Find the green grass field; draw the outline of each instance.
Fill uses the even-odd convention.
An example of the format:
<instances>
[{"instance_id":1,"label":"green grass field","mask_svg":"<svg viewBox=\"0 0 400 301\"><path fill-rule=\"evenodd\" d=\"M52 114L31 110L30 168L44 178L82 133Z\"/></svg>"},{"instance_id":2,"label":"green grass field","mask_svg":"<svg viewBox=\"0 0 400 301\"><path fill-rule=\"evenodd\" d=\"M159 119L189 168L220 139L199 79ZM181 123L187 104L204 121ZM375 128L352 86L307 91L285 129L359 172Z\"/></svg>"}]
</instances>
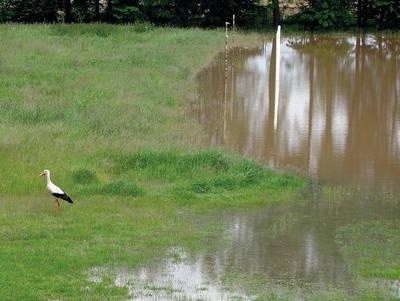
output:
<instances>
[{"instance_id":1,"label":"green grass field","mask_svg":"<svg viewBox=\"0 0 400 301\"><path fill-rule=\"evenodd\" d=\"M198 69L210 60L215 52L220 50L221 39L219 34L211 31L158 29L139 25L122 27L103 25L65 27L61 26L38 26L2 25L1 29L0 62L0 102L1 167L0 190L6 194L23 194L41 191L42 187L33 175L45 167L51 169L59 181L70 185L70 171L95 165L107 166L107 161L102 164L98 160L113 154L128 154L143 148L157 149L184 148L189 147L184 140L197 130L184 120L185 101L194 96L194 84L193 77Z\"/></svg>"},{"instance_id":2,"label":"green grass field","mask_svg":"<svg viewBox=\"0 0 400 301\"><path fill-rule=\"evenodd\" d=\"M207 150L192 143L193 137L201 135L200 126L184 114L186 105L196 97L194 75L224 47L223 31L212 31L156 28L141 24L133 26L85 25L62 26L56 25L20 25L8 24L0 26L0 175L0 263L0 295L2 300L113 300L126 298L127 290L113 286L110 279L104 279L101 285L88 281L88 271L94 267L136 267L158 259L168 248L179 245L189 248L200 248L210 235L218 235L218 224L199 229L191 224L191 216L210 210L261 205L291 198L305 184L302 179L269 171L251 161L215 150ZM51 169L53 180L68 192L75 202L72 206L64 202L59 213L53 213L53 200L45 190L44 179L37 176L44 168ZM251 40L255 37L242 36L243 40Z\"/></svg>"}]
</instances>

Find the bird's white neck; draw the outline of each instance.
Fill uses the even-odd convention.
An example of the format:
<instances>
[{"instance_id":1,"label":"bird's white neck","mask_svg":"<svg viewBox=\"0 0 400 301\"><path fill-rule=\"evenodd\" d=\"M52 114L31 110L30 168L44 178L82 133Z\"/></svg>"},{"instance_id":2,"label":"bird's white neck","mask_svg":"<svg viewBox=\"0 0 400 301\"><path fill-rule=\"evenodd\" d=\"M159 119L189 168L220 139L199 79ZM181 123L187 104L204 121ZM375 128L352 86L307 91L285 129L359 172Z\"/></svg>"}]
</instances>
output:
<instances>
[{"instance_id":1,"label":"bird's white neck","mask_svg":"<svg viewBox=\"0 0 400 301\"><path fill-rule=\"evenodd\" d=\"M50 174L48 173L45 175L46 177L47 184L53 183L52 182L50 178Z\"/></svg>"}]
</instances>

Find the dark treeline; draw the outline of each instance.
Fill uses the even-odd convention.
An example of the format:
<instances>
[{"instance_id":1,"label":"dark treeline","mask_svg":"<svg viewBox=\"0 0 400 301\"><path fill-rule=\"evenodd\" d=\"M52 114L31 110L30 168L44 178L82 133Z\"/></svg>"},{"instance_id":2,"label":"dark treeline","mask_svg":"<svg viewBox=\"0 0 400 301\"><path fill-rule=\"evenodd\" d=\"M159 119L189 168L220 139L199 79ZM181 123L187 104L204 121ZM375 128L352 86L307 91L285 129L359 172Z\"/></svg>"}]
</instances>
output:
<instances>
[{"instance_id":1,"label":"dark treeline","mask_svg":"<svg viewBox=\"0 0 400 301\"><path fill-rule=\"evenodd\" d=\"M149 22L156 25L189 26L211 27L224 26L225 21L230 21L234 13L236 17L237 26L251 28L258 28L270 25L275 26L281 22L285 22L312 29L341 29L351 27L400 28L400 0L309 0L308 5L301 8L298 14L290 16L285 16L284 6L287 1L271 0L267 1L251 0L0 0L0 22L23 22L27 23L40 22L53 22L78 23L93 22L122 23Z\"/></svg>"},{"instance_id":2,"label":"dark treeline","mask_svg":"<svg viewBox=\"0 0 400 301\"><path fill-rule=\"evenodd\" d=\"M339 29L357 26L358 27L374 27L379 29L392 28L400 28L400 0L309 0L310 4L308 7L304 8L302 12L288 19L292 22L300 24L312 29Z\"/></svg>"},{"instance_id":3,"label":"dark treeline","mask_svg":"<svg viewBox=\"0 0 400 301\"><path fill-rule=\"evenodd\" d=\"M254 0L194 0L190 1L184 0L82 0L0 0L0 22L63 22L68 23L75 22L79 23L84 22L131 23L138 22L149 22L157 25L190 26L211 27L224 25L226 20L232 20L232 15L236 14L236 21L239 26L255 26L260 9Z\"/></svg>"}]
</instances>

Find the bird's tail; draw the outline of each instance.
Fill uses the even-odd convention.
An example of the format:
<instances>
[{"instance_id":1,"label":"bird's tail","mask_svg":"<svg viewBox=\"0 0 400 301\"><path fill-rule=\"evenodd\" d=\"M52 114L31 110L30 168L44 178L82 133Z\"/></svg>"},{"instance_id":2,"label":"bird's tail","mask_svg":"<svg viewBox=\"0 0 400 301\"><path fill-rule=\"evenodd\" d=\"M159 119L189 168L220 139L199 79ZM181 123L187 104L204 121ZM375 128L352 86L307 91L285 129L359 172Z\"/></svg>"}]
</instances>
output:
<instances>
[{"instance_id":1,"label":"bird's tail","mask_svg":"<svg viewBox=\"0 0 400 301\"><path fill-rule=\"evenodd\" d=\"M63 201L67 201L67 202L72 204L73 202L71 198L70 198L68 194L64 193L64 194L55 195L54 193L54 196L59 197L59 198L65 200Z\"/></svg>"},{"instance_id":2,"label":"bird's tail","mask_svg":"<svg viewBox=\"0 0 400 301\"><path fill-rule=\"evenodd\" d=\"M72 204L73 202L73 201L68 195L66 200L65 198L66 201Z\"/></svg>"}]
</instances>

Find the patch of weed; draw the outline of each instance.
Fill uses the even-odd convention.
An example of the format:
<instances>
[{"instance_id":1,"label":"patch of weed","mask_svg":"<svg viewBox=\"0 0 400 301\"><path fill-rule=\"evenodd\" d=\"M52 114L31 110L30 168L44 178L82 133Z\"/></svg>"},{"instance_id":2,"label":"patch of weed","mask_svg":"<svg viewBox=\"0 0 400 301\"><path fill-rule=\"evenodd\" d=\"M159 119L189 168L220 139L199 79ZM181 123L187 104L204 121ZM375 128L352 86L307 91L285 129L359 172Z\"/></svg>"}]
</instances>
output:
<instances>
[{"instance_id":1,"label":"patch of weed","mask_svg":"<svg viewBox=\"0 0 400 301\"><path fill-rule=\"evenodd\" d=\"M98 182L98 179L95 172L92 171L87 169L82 168L73 171L72 176L74 183L83 185L86 184L90 184Z\"/></svg>"},{"instance_id":2,"label":"patch of weed","mask_svg":"<svg viewBox=\"0 0 400 301\"><path fill-rule=\"evenodd\" d=\"M136 184L126 180L116 180L118 181L108 183L101 186L99 190L100 193L110 195L115 195L134 196L138 196L143 194L143 190L137 185Z\"/></svg>"}]
</instances>

